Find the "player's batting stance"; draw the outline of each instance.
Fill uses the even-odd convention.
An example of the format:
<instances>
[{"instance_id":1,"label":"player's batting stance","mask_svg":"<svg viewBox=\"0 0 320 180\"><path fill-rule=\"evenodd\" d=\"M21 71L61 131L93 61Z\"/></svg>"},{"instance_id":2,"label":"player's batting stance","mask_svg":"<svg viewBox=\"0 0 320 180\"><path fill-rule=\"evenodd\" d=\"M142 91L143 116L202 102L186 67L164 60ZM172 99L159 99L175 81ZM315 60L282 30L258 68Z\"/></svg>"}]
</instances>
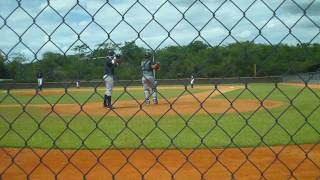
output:
<instances>
[{"instance_id":1,"label":"player's batting stance","mask_svg":"<svg viewBox=\"0 0 320 180\"><path fill-rule=\"evenodd\" d=\"M151 53L147 52L146 51L144 60L141 62L142 78L142 82L144 90L145 100L145 104L150 104L150 95L151 97L152 95L154 104L158 104L158 102L156 90L156 83L154 75L154 70L158 71L159 69L160 71L160 64L158 63L154 63L151 59Z\"/></svg>"},{"instance_id":2,"label":"player's batting stance","mask_svg":"<svg viewBox=\"0 0 320 180\"><path fill-rule=\"evenodd\" d=\"M106 89L104 99L103 106L109 109L112 109L112 104L111 100L112 94L112 90L114 83L114 68L118 66L120 63L120 57L118 56L114 56L114 52L109 50L108 55L106 58L105 65L105 72L103 77L105 84Z\"/></svg>"}]
</instances>

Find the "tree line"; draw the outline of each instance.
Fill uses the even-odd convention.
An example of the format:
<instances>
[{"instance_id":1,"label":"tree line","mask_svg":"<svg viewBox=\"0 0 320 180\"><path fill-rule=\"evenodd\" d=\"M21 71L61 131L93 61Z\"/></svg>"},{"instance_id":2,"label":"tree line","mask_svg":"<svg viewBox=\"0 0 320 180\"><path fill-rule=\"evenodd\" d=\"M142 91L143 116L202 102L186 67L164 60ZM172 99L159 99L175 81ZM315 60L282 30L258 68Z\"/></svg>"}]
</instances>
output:
<instances>
[{"instance_id":1,"label":"tree line","mask_svg":"<svg viewBox=\"0 0 320 180\"><path fill-rule=\"evenodd\" d=\"M201 41L195 41L190 44L183 46L170 46L160 49L155 52L155 61L160 62L161 66L161 70L157 73L157 78L163 79L188 78L192 75L198 78L235 77L269 76L291 74L319 70L320 58L320 44L301 44L293 45L283 44L275 45L259 44L248 42L240 42L221 46L213 47L209 46ZM39 71L43 72L45 81L85 80L96 80L102 78L104 69L104 59L94 59L94 57L104 57L110 49L121 52L122 63L116 70L116 75L117 79L141 79L140 63L144 56L146 49L138 46L133 42L127 42L120 46L108 43L99 45L98 48L91 50L85 45L77 46L72 50L76 53L72 55L65 55L61 53L49 52L44 53L40 60L31 62L22 54L18 54L11 59L6 61L4 57L0 53L0 79L7 78L22 82L33 82L36 78L36 73Z\"/></svg>"}]
</instances>

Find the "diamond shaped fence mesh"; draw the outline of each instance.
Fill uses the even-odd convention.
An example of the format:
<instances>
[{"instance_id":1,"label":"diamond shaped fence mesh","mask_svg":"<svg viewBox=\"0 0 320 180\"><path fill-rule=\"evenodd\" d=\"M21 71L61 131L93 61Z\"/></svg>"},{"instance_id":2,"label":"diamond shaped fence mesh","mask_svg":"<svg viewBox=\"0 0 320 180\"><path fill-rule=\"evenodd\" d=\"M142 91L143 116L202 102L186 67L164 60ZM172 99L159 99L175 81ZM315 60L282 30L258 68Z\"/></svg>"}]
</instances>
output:
<instances>
[{"instance_id":1,"label":"diamond shaped fence mesh","mask_svg":"<svg viewBox=\"0 0 320 180\"><path fill-rule=\"evenodd\" d=\"M0 0L0 179L316 179L320 177L320 0L284 0L280 1L252 0L241 1L237 0L157 0L131 0L127 1L107 0L66 0Z\"/></svg>"}]
</instances>

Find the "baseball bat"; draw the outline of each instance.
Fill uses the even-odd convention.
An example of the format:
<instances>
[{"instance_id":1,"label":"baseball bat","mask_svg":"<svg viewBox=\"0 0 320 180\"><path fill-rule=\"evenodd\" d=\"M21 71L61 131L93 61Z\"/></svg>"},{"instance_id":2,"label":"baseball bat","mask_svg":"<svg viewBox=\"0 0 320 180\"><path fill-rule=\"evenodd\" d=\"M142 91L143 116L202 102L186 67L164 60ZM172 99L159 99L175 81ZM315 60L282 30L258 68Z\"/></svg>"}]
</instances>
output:
<instances>
[{"instance_id":1,"label":"baseball bat","mask_svg":"<svg viewBox=\"0 0 320 180\"><path fill-rule=\"evenodd\" d=\"M156 81L156 72L154 68L153 71L154 78ZM154 64L155 62L154 53L153 51L153 55L152 60Z\"/></svg>"},{"instance_id":2,"label":"baseball bat","mask_svg":"<svg viewBox=\"0 0 320 180\"><path fill-rule=\"evenodd\" d=\"M95 60L98 59L105 59L107 57L93 57L95 58L90 58Z\"/></svg>"},{"instance_id":3,"label":"baseball bat","mask_svg":"<svg viewBox=\"0 0 320 180\"><path fill-rule=\"evenodd\" d=\"M95 60L100 59L106 59L107 56L103 57L86 57L83 59L91 59ZM116 57L115 55L114 57Z\"/></svg>"}]
</instances>

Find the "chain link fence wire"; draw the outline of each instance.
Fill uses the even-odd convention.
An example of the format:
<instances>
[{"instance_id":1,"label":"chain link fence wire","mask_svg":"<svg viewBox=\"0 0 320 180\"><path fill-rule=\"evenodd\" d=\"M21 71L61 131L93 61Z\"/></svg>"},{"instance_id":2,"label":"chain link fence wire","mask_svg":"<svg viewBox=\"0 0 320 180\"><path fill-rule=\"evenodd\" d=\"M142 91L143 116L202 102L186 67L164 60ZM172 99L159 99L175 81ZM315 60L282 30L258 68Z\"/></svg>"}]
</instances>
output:
<instances>
[{"instance_id":1,"label":"chain link fence wire","mask_svg":"<svg viewBox=\"0 0 320 180\"><path fill-rule=\"evenodd\" d=\"M287 0L277 1L249 0L245 1L229 0L210 1L206 0L161 0L157 1L139 0L122 1L104 0L83 1L41 0L36 1L20 0L0 0L0 80L0 89L0 179L246 179L320 179L320 105L319 68L320 0ZM114 84L109 80L104 83L102 79L107 54L113 50L122 62L115 69L114 86L111 92L106 92L105 83ZM148 74L141 74L141 69L147 68L159 61L161 69ZM36 73L43 72L44 90L35 83ZM111 96L112 109L104 108L102 103L106 96ZM141 62L147 52L150 65ZM194 88L190 86L190 76L195 76Z\"/></svg>"}]
</instances>

